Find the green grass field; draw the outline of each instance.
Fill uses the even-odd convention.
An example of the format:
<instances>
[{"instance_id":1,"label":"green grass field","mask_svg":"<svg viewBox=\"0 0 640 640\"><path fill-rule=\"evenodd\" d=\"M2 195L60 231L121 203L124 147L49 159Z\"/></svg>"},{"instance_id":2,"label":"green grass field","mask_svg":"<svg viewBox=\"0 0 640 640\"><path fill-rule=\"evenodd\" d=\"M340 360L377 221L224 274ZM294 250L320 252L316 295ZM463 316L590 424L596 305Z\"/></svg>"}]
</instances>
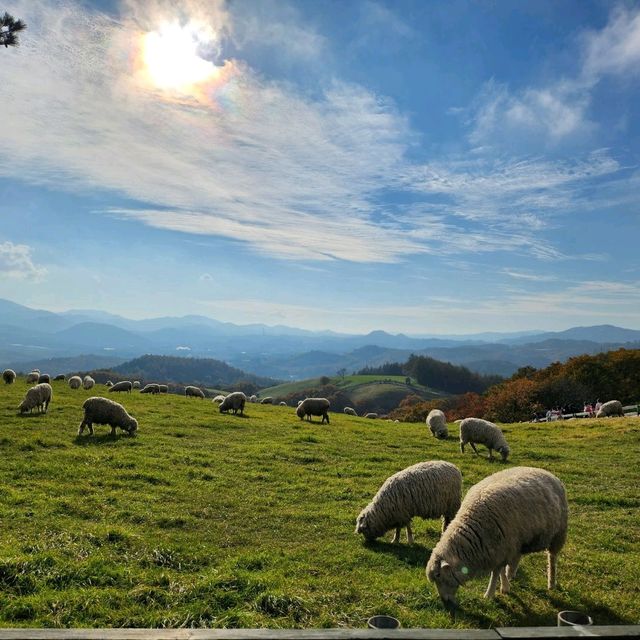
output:
<instances>
[{"instance_id":1,"label":"green grass field","mask_svg":"<svg viewBox=\"0 0 640 640\"><path fill-rule=\"evenodd\" d=\"M481 598L488 579L470 581L459 593L463 611L452 621L423 573L427 558L439 535L439 522L415 520L416 545L391 545L388 538L368 546L353 533L356 517L388 475L421 460L448 459L463 469L465 489L504 465L459 452L456 440L436 441L422 424L397 424L332 414L330 426L298 421L292 408L248 405L245 418L219 414L212 401L173 396L115 395L140 422L139 436L110 438L108 427L96 426L96 436L76 438L85 397L106 393L106 389L70 391L63 383L54 383L54 399L47 416L18 416L16 408L27 387L23 379L10 386L0 385L0 516L0 626L60 626L363 627L368 616L383 612L398 617L404 627L471 627L553 625L558 609L587 610L598 624L640 622L640 419L576 420L562 423L505 425L505 431L512 448L512 464L546 467L566 482L571 508L569 538L559 562L559 589L547 593L544 553L525 557L510 594L489 602Z\"/></svg>"}]
</instances>

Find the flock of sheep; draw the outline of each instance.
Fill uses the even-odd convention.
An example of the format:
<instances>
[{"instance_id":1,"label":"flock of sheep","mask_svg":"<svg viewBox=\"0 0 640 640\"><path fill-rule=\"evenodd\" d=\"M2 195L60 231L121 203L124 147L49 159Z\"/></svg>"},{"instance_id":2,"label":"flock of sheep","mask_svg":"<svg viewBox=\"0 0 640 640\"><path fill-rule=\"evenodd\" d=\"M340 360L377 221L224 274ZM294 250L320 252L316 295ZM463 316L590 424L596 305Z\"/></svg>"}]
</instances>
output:
<instances>
[{"instance_id":1,"label":"flock of sheep","mask_svg":"<svg viewBox=\"0 0 640 640\"><path fill-rule=\"evenodd\" d=\"M457 589L474 576L491 573L485 597L494 597L499 578L502 593L508 592L522 555L539 551L548 552L548 589L555 588L557 557L565 542L567 533L568 507L564 484L555 476L544 469L522 466L509 468L490 475L472 487L462 501L462 475L458 467L448 461L436 460L415 464L389 477L358 516L355 530L370 542L394 529L393 543L399 542L401 530L406 527L408 543L413 544L411 521L414 516L428 519L443 518L442 536L434 548L426 566L426 576L435 584L444 605L448 610L455 610ZM90 397L83 403L84 415L78 431L80 436L86 428L93 435L93 423L110 425L112 436L118 427L130 435L137 433L138 423L121 404L104 397ZM468 418L460 422L459 446L462 454L466 444L470 444L477 456L476 444L486 445L491 460L495 450L505 463L511 451L498 425L478 418ZM27 383L38 383L28 390L18 409L23 413L35 409L46 413L53 396L49 377L33 370L27 377ZM295 414L302 420L317 416L329 425L329 401L324 398L307 398L298 403ZM247 397L241 391L213 398L221 413L243 414L246 402L259 402L256 396ZM442 440L449 438L446 418L441 410L429 412L426 422L433 436ZM96 382L89 376L72 376L67 383L73 389L91 389ZM107 383L110 392L129 392L141 386L138 382L123 381L115 384ZM617 400L602 404L598 417L620 414L621 405ZM148 384L139 393L167 393L166 385ZM205 394L198 387L186 386L185 396L204 398ZM16 373L5 369L2 380L9 385L15 381ZM273 404L271 397L260 400L265 404Z\"/></svg>"}]
</instances>

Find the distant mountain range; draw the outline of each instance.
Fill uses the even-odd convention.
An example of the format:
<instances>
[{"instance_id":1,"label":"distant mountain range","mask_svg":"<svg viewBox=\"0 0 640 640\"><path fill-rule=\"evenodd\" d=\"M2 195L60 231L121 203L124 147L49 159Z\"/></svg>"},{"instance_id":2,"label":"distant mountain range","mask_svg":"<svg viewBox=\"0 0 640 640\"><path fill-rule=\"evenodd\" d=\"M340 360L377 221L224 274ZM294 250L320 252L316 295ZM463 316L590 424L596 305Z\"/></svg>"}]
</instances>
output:
<instances>
[{"instance_id":1,"label":"distant mountain range","mask_svg":"<svg viewBox=\"0 0 640 640\"><path fill-rule=\"evenodd\" d=\"M591 354L623 347L640 348L640 331L608 325L572 328L559 332L532 331L508 333L487 333L451 336L412 336L376 331L363 335L341 334L329 331L316 332L283 326L271 326L260 324L238 325L196 315L135 320L95 310L75 310L59 313L34 309L0 298L0 366L25 370L33 366L53 372L111 367L145 354L184 356L222 360L233 366L256 375L289 380L332 374L343 368L352 371L393 361L403 362L413 353L464 365L477 372L510 375L520 366L529 365L540 367L581 354Z\"/></svg>"}]
</instances>

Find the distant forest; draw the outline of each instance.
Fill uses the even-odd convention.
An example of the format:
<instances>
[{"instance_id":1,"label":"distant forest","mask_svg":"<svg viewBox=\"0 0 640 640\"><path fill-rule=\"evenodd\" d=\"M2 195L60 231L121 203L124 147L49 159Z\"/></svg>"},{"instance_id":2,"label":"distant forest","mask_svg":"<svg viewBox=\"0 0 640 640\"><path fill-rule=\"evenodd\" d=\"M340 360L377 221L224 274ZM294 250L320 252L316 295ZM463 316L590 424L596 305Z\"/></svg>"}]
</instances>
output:
<instances>
[{"instance_id":1,"label":"distant forest","mask_svg":"<svg viewBox=\"0 0 640 640\"><path fill-rule=\"evenodd\" d=\"M543 369L538 370L532 367L522 367L510 378L492 386L483 393L470 392L436 401L425 402L416 397L407 397L393 413L393 417L409 421L423 421L431 409L442 408L450 421L471 416L480 417L501 422L514 422L530 420L548 409L558 408L567 413L581 412L585 403L605 402L614 399L626 404L638 402L640 398L640 349L621 349L593 355L583 355L571 358L565 363L554 363Z\"/></svg>"},{"instance_id":2,"label":"distant forest","mask_svg":"<svg viewBox=\"0 0 640 640\"><path fill-rule=\"evenodd\" d=\"M469 392L481 393L504 379L500 376L494 375L484 375L473 372L461 365L455 365L424 356L411 355L407 363L386 363L378 367L366 367L357 372L361 375L402 375L409 376L416 380L420 385L454 394Z\"/></svg>"}]
</instances>

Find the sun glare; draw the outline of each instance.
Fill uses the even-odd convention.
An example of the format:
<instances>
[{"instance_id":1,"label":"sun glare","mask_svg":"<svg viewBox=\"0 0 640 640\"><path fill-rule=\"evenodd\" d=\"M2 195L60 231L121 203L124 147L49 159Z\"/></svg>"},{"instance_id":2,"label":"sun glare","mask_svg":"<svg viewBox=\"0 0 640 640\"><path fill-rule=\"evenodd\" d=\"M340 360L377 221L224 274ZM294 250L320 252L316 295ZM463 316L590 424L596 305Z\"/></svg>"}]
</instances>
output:
<instances>
[{"instance_id":1,"label":"sun glare","mask_svg":"<svg viewBox=\"0 0 640 640\"><path fill-rule=\"evenodd\" d=\"M210 35L191 24L183 27L175 23L165 25L156 31L145 34L143 46L143 59L146 70L153 84L159 88L184 92L194 85L207 81L216 77L220 68L211 62L200 57L198 50L200 46L211 42Z\"/></svg>"}]
</instances>

